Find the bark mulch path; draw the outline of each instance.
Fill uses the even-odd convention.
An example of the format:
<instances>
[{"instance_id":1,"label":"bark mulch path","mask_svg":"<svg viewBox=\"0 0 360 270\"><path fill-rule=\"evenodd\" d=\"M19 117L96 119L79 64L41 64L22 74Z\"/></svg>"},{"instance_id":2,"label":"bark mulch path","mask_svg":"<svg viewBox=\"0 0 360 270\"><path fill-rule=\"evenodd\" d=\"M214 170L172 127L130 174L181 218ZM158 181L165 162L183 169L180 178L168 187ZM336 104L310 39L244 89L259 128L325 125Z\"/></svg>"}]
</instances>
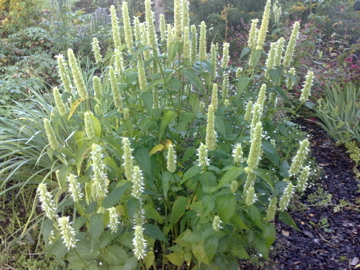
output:
<instances>
[{"instance_id":1,"label":"bark mulch path","mask_svg":"<svg viewBox=\"0 0 360 270\"><path fill-rule=\"evenodd\" d=\"M318 125L301 119L296 121L311 137L311 153L322 168L324 173L320 179L315 182L297 202L295 210L289 212L300 230L298 231L280 221L276 222L278 236L274 246L273 256L271 260L272 267L265 267L265 269L277 269L281 270L300 269L333 269L340 270L360 268L360 189L359 182L352 171L354 164L346 152L345 148L336 146L333 141ZM322 206L318 205L310 206L309 198L318 191L319 187L323 189L324 197L329 196L328 203ZM337 209L342 199L346 204L341 209Z\"/></svg>"}]
</instances>

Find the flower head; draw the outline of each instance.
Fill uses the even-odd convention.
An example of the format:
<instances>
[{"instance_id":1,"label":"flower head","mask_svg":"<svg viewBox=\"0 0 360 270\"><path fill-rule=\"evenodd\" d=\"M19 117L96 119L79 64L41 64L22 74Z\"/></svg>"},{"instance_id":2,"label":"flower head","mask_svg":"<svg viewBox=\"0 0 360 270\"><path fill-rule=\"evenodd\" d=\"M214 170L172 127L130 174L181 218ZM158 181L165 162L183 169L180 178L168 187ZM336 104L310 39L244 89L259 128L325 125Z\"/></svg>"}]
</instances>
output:
<instances>
[{"instance_id":1,"label":"flower head","mask_svg":"<svg viewBox=\"0 0 360 270\"><path fill-rule=\"evenodd\" d=\"M53 219L57 217L56 211L56 207L51 195L50 192L47 191L46 186L45 184L41 183L40 183L37 190L39 194L39 198L40 200L42 209L45 213L45 214L49 219Z\"/></svg>"},{"instance_id":2,"label":"flower head","mask_svg":"<svg viewBox=\"0 0 360 270\"><path fill-rule=\"evenodd\" d=\"M144 230L142 226L136 225L134 228L135 232L134 233L133 243L134 247L133 252L135 257L139 260L144 258L145 256L145 252L147 245L145 238L144 240L143 230Z\"/></svg>"},{"instance_id":3,"label":"flower head","mask_svg":"<svg viewBox=\"0 0 360 270\"><path fill-rule=\"evenodd\" d=\"M69 250L72 248L76 247L76 243L77 241L75 237L75 231L72 227L70 222L69 221L69 217L67 216L65 217L60 217L58 220L58 224L60 228L60 233L63 240L63 242L68 249Z\"/></svg>"},{"instance_id":4,"label":"flower head","mask_svg":"<svg viewBox=\"0 0 360 270\"><path fill-rule=\"evenodd\" d=\"M212 226L214 231L220 231L218 230L222 229L221 222L222 224L222 222L219 216L217 215L216 215L213 220Z\"/></svg>"}]
</instances>

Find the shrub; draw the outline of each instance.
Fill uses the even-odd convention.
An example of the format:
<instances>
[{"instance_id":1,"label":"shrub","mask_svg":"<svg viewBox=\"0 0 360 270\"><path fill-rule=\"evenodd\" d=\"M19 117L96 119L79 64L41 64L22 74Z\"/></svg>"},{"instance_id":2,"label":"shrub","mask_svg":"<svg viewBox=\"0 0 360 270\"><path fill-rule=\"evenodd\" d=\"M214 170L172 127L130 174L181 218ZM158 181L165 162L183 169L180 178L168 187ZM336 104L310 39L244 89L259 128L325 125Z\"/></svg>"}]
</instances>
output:
<instances>
[{"instance_id":1,"label":"shrub","mask_svg":"<svg viewBox=\"0 0 360 270\"><path fill-rule=\"evenodd\" d=\"M54 89L52 102L34 92L32 102L20 106L35 106L39 113L26 110L13 115L16 120L2 119L0 157L6 161L1 165L2 187L16 179L24 179L23 174L32 168L26 178L33 183L39 183L38 194L45 214L42 231L49 254L55 255L61 266L76 269L111 267L140 268L163 267L176 268L186 264L190 268L206 269L211 268L238 269L238 258L249 259L254 253L268 259L268 251L277 236L273 222L276 214L288 223L291 218L286 212L296 186L301 192L305 188L309 170L307 158L309 143L304 134L298 132L283 114L283 104L289 102L286 92L280 87L286 81L288 71L280 64L261 66L262 47L269 13L266 9L257 45L243 50L242 55L250 54L248 67L235 71L227 60L218 63L215 49L210 56L206 50L206 25L202 24L201 34L188 37L189 23L178 15L188 13L185 5L174 8L175 28L168 28L166 44L158 45L150 2L146 0L146 24L123 25L124 31L120 33L114 6L111 8L114 45L114 58L110 65L101 67L100 77L84 77L72 50L67 51L68 64L62 55L57 58L63 86ZM129 38L133 41L132 49L120 42ZM225 48L221 59L227 59L229 51ZM200 49L192 46L199 36ZM309 90L311 83L308 78L305 89ZM290 152L296 154L291 161Z\"/></svg>"}]
</instances>

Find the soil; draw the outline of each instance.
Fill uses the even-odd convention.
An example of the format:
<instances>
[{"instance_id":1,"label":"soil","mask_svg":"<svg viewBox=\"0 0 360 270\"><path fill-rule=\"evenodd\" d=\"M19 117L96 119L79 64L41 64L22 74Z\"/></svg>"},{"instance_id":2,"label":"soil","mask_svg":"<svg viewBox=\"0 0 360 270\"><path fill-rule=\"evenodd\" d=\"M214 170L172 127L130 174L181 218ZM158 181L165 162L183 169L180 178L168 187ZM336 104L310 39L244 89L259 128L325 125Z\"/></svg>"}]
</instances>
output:
<instances>
[{"instance_id":1,"label":"soil","mask_svg":"<svg viewBox=\"0 0 360 270\"><path fill-rule=\"evenodd\" d=\"M271 260L271 266L266 266L260 269L276 269L280 270L299 269L335 269L340 270L360 268L360 183L353 172L354 163L346 152L346 148L335 145L334 141L315 123L304 119L300 119L294 122L302 126L303 130L310 134L311 152L319 165L323 170L322 177L310 186L302 197L296 200L294 210L289 212L299 229L298 231L280 221L276 221L277 239L274 245L273 256ZM323 203L309 203L312 195L319 191L319 187L323 189L324 198L331 198ZM339 204L344 206L339 208Z\"/></svg>"}]
</instances>

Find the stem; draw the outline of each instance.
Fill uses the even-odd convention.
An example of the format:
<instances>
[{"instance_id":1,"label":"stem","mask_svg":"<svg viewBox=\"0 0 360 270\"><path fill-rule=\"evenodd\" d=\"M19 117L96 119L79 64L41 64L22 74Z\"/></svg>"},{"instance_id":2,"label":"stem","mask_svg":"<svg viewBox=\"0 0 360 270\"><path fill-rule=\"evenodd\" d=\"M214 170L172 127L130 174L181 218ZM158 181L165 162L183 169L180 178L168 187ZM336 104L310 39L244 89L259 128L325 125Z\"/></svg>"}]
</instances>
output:
<instances>
[{"instance_id":1,"label":"stem","mask_svg":"<svg viewBox=\"0 0 360 270\"><path fill-rule=\"evenodd\" d=\"M75 247L74 250L74 251L83 263L86 267L88 269L90 269L88 265L87 264L79 254L76 249Z\"/></svg>"}]
</instances>

